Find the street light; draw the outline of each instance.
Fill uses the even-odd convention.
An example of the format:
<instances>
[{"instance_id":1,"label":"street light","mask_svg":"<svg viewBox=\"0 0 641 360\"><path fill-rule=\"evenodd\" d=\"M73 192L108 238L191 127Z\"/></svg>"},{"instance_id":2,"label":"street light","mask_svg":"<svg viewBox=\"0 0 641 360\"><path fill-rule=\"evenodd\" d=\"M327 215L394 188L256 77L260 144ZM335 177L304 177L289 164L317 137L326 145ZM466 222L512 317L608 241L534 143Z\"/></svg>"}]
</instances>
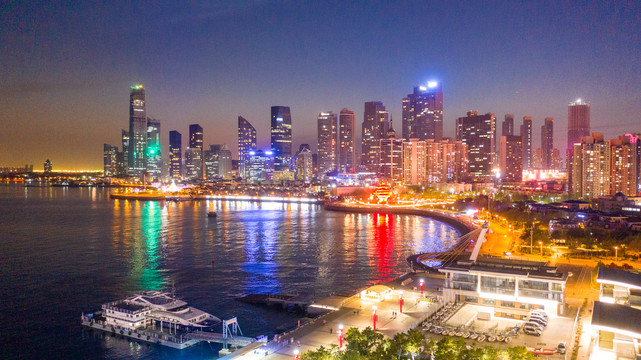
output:
<instances>
[{"instance_id":1,"label":"street light","mask_svg":"<svg viewBox=\"0 0 641 360\"><path fill-rule=\"evenodd\" d=\"M376 313L377 308L374 304L374 306L372 306L372 313L373 329L376 330L377 317L378 317Z\"/></svg>"},{"instance_id":2,"label":"street light","mask_svg":"<svg viewBox=\"0 0 641 360\"><path fill-rule=\"evenodd\" d=\"M404 302L403 295L403 290L399 291L399 312L402 313L403 311L403 306Z\"/></svg>"},{"instance_id":3,"label":"street light","mask_svg":"<svg viewBox=\"0 0 641 360\"><path fill-rule=\"evenodd\" d=\"M343 345L343 327L344 329L343 324L339 324L338 327L338 333L339 349L341 349Z\"/></svg>"},{"instance_id":4,"label":"street light","mask_svg":"<svg viewBox=\"0 0 641 360\"><path fill-rule=\"evenodd\" d=\"M618 246L616 246L614 247L615 251L615 261L618 261Z\"/></svg>"},{"instance_id":5,"label":"street light","mask_svg":"<svg viewBox=\"0 0 641 360\"><path fill-rule=\"evenodd\" d=\"M425 297L424 296L423 294L424 292L424 279L420 278L422 279L419 280L420 284L421 298Z\"/></svg>"},{"instance_id":6,"label":"street light","mask_svg":"<svg viewBox=\"0 0 641 360\"><path fill-rule=\"evenodd\" d=\"M543 256L542 243L543 242L539 241L540 249L541 256Z\"/></svg>"}]
</instances>

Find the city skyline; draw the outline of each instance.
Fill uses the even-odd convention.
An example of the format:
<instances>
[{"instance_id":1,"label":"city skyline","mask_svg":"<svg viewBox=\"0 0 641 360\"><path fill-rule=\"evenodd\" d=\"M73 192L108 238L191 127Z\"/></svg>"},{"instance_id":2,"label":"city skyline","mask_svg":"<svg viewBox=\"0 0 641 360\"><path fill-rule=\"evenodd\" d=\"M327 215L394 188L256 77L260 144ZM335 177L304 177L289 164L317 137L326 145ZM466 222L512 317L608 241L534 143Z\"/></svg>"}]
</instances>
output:
<instances>
[{"instance_id":1,"label":"city skyline","mask_svg":"<svg viewBox=\"0 0 641 360\"><path fill-rule=\"evenodd\" d=\"M18 2L9 4L1 17L8 30L1 33L0 78L4 85L0 98L2 124L9 124L0 136L1 166L39 164L49 158L59 168L100 168L102 143L120 144L119 133L127 121L126 87L139 83L146 85L146 114L162 123L161 143L165 151L170 129L186 133L187 124L198 123L204 127L205 144L227 143L237 159L236 118L241 115L256 127L259 148L269 147L269 107L279 103L291 106L293 149L301 143L316 144L315 123L318 112L362 108L365 101L381 101L400 127L402 99L412 87L437 81L443 85L443 136L453 138L456 118L468 110L494 114L501 120L505 114L514 114L516 119L531 115L535 129L539 129L546 117L555 118L554 145L561 150L567 148L567 103L582 98L591 103L591 131L604 132L607 138L641 130L640 75L636 69L641 51L641 40L635 24L641 22L640 4L619 5L577 4L456 4L411 7L402 5L373 8L351 4L338 5L270 3L169 6L161 10L145 3L100 8L89 3L70 8L53 4L26 4ZM509 31L498 32L487 24L449 32L450 25L461 21L472 14L486 18L488 24L504 19ZM340 30L316 31L320 19L348 25ZM283 15L295 20L279 29L269 26ZM356 144L360 144L360 128L364 113L356 110ZM426 23L423 14L440 13ZM532 142L540 144L540 134L535 130ZM334 49L333 56L328 58L326 49ZM380 27L372 29L368 23L380 23ZM411 30L401 43L397 38ZM295 45L288 48L276 45L289 43ZM482 54L467 59L470 52ZM73 142L59 140L72 136ZM344 62L345 54L355 55Z\"/></svg>"}]
</instances>

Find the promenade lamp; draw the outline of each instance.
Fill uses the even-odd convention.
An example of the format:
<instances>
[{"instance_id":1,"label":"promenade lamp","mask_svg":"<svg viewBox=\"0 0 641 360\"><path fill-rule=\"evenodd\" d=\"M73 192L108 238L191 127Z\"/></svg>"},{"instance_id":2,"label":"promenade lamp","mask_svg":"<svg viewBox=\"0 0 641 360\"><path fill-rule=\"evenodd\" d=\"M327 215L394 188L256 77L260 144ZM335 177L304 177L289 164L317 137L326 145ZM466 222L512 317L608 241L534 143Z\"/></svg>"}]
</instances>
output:
<instances>
[{"instance_id":1,"label":"promenade lamp","mask_svg":"<svg viewBox=\"0 0 641 360\"><path fill-rule=\"evenodd\" d=\"M540 249L541 256L543 256L542 243L542 241L539 241Z\"/></svg>"},{"instance_id":2,"label":"promenade lamp","mask_svg":"<svg viewBox=\"0 0 641 360\"><path fill-rule=\"evenodd\" d=\"M421 298L425 297L424 296L424 279L421 278L419 281L421 294Z\"/></svg>"},{"instance_id":3,"label":"promenade lamp","mask_svg":"<svg viewBox=\"0 0 641 360\"><path fill-rule=\"evenodd\" d=\"M295 360L299 360L300 356L299 353L300 355L300 350L297 348L293 350L293 355L294 353L293 359Z\"/></svg>"},{"instance_id":4,"label":"promenade lamp","mask_svg":"<svg viewBox=\"0 0 641 360\"><path fill-rule=\"evenodd\" d=\"M343 324L339 324L338 327L338 333L339 349L341 349L343 345L344 332L343 330L344 328Z\"/></svg>"},{"instance_id":5,"label":"promenade lamp","mask_svg":"<svg viewBox=\"0 0 641 360\"><path fill-rule=\"evenodd\" d=\"M403 295L403 290L399 291L399 312L402 313L403 311L403 306L404 302Z\"/></svg>"},{"instance_id":6,"label":"promenade lamp","mask_svg":"<svg viewBox=\"0 0 641 360\"><path fill-rule=\"evenodd\" d=\"M374 304L374 306L372 306L372 315L373 329L376 330L376 326L378 314L377 316L376 312L377 308Z\"/></svg>"},{"instance_id":7,"label":"promenade lamp","mask_svg":"<svg viewBox=\"0 0 641 360\"><path fill-rule=\"evenodd\" d=\"M614 247L615 251L615 261L618 261L618 246L616 246Z\"/></svg>"}]
</instances>

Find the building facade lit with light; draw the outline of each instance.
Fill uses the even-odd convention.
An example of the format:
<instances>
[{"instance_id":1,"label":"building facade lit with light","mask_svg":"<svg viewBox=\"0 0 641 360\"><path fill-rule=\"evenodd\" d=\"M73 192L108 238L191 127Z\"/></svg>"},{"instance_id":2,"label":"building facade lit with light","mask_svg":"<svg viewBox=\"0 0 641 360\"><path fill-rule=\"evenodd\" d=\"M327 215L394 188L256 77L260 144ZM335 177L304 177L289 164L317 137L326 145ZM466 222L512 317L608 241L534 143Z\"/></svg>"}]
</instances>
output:
<instances>
[{"instance_id":1,"label":"building facade lit with light","mask_svg":"<svg viewBox=\"0 0 641 360\"><path fill-rule=\"evenodd\" d=\"M130 100L129 107L130 111L129 118L129 144L127 167L128 165L128 174L134 176L140 176L145 171L146 163L147 141L147 122L145 98L145 91L143 85L130 86Z\"/></svg>"},{"instance_id":2,"label":"building facade lit with light","mask_svg":"<svg viewBox=\"0 0 641 360\"><path fill-rule=\"evenodd\" d=\"M309 147L304 147L302 146L297 155L296 164L296 179L305 183L308 184L312 182L314 178L313 155Z\"/></svg>"},{"instance_id":3,"label":"building facade lit with light","mask_svg":"<svg viewBox=\"0 0 641 360\"><path fill-rule=\"evenodd\" d=\"M210 145L209 149L204 152L205 172L207 181L210 181L218 179L231 179L231 167L232 165L231 152L226 145L217 144L215 145Z\"/></svg>"},{"instance_id":4,"label":"building facade lit with light","mask_svg":"<svg viewBox=\"0 0 641 360\"><path fill-rule=\"evenodd\" d=\"M185 178L188 180L199 180L203 178L203 153L202 149L196 148L187 148L185 151Z\"/></svg>"},{"instance_id":5,"label":"building facade lit with light","mask_svg":"<svg viewBox=\"0 0 641 360\"><path fill-rule=\"evenodd\" d=\"M252 182L259 182L271 180L271 177L274 170L275 157L272 150L263 151L261 150L252 151L249 152L249 156L246 167L249 174L248 180Z\"/></svg>"},{"instance_id":6,"label":"building facade lit with light","mask_svg":"<svg viewBox=\"0 0 641 360\"><path fill-rule=\"evenodd\" d=\"M364 119L362 125L362 144L361 163L365 171L376 173L380 170L380 140L385 138L388 128L389 118L389 114L382 102L378 101L365 102L364 109Z\"/></svg>"},{"instance_id":7,"label":"building facade lit with light","mask_svg":"<svg viewBox=\"0 0 641 360\"><path fill-rule=\"evenodd\" d=\"M504 136L510 135L514 135L514 115L512 114L507 114L504 116L504 120L502 124L502 131L501 135Z\"/></svg>"},{"instance_id":8,"label":"building facade lit with light","mask_svg":"<svg viewBox=\"0 0 641 360\"><path fill-rule=\"evenodd\" d=\"M573 193L584 199L590 199L610 194L610 147L608 142L605 142L602 133L594 133L590 136L584 136L579 144L573 145L572 172L572 187Z\"/></svg>"},{"instance_id":9,"label":"building facade lit with light","mask_svg":"<svg viewBox=\"0 0 641 360\"><path fill-rule=\"evenodd\" d=\"M103 170L105 177L110 177L118 175L117 169L118 167L118 147L107 144L104 144L103 156L104 164ZM45 172L47 172L47 167L45 162Z\"/></svg>"},{"instance_id":10,"label":"building facade lit with light","mask_svg":"<svg viewBox=\"0 0 641 360\"><path fill-rule=\"evenodd\" d=\"M179 132L174 130L169 132L169 163L170 167L169 172L169 176L173 179L178 180L183 178L182 169L182 137Z\"/></svg>"},{"instance_id":11,"label":"building facade lit with light","mask_svg":"<svg viewBox=\"0 0 641 360\"><path fill-rule=\"evenodd\" d=\"M334 172L337 168L337 120L336 115L332 112L321 112L318 116L317 120L318 152L318 176L319 180L323 180L327 179L327 173Z\"/></svg>"},{"instance_id":12,"label":"building facade lit with light","mask_svg":"<svg viewBox=\"0 0 641 360\"><path fill-rule=\"evenodd\" d=\"M426 86L420 86L414 87L413 92L402 100L402 136L405 141L414 138L422 141L428 139L441 140L443 136L443 97L442 86L439 82L433 81L429 81Z\"/></svg>"},{"instance_id":13,"label":"building facade lit with light","mask_svg":"<svg viewBox=\"0 0 641 360\"><path fill-rule=\"evenodd\" d=\"M620 192L627 196L636 196L639 192L639 176L640 168L639 164L640 148L640 140L635 136L631 134L620 136L616 139L610 140L610 169L611 173L610 182L610 196Z\"/></svg>"},{"instance_id":14,"label":"building facade lit with light","mask_svg":"<svg viewBox=\"0 0 641 360\"><path fill-rule=\"evenodd\" d=\"M541 128L541 153L542 167L540 168L547 169L551 169L552 161L552 150L554 147L553 139L554 135L554 119L551 117L546 117L543 124Z\"/></svg>"},{"instance_id":15,"label":"building facade lit with light","mask_svg":"<svg viewBox=\"0 0 641 360\"><path fill-rule=\"evenodd\" d=\"M582 137L590 135L590 104L578 98L577 100L568 104L568 122L567 145L566 156L568 175L568 184L570 192L577 192L573 187L576 182L573 180L574 173L572 170L574 166L572 162L574 158L573 153L574 145L581 143Z\"/></svg>"},{"instance_id":16,"label":"building facade lit with light","mask_svg":"<svg viewBox=\"0 0 641 360\"><path fill-rule=\"evenodd\" d=\"M556 267L548 266L543 262L531 261L480 256L477 261L465 260L460 260L455 264L447 265L438 270L445 275L445 282L443 290L444 301L455 301L494 307L494 316L522 319L526 319L530 310L535 309L542 309L552 316L563 315L565 296L565 289L568 275L557 271Z\"/></svg>"},{"instance_id":17,"label":"building facade lit with light","mask_svg":"<svg viewBox=\"0 0 641 360\"><path fill-rule=\"evenodd\" d=\"M494 165L495 151L495 116L491 113L480 115L475 111L468 111L466 117L461 117L457 119L456 138L467 146L468 154L468 172L473 182L492 182L492 170Z\"/></svg>"},{"instance_id":18,"label":"building facade lit with light","mask_svg":"<svg viewBox=\"0 0 641 360\"><path fill-rule=\"evenodd\" d=\"M503 182L514 183L519 183L522 181L523 167L523 162L522 157L523 153L522 146L522 137L514 135L500 136L499 155L499 163L501 178Z\"/></svg>"},{"instance_id":19,"label":"building facade lit with light","mask_svg":"<svg viewBox=\"0 0 641 360\"><path fill-rule=\"evenodd\" d=\"M356 167L355 158L355 112L347 109L343 108L339 114L338 145L338 169L340 172L347 173L354 172Z\"/></svg>"},{"instance_id":20,"label":"building facade lit with light","mask_svg":"<svg viewBox=\"0 0 641 360\"><path fill-rule=\"evenodd\" d=\"M426 145L425 141L420 141L417 139L410 139L410 141L403 141L403 174L404 184L409 185L423 185L427 183L426 150Z\"/></svg>"},{"instance_id":21,"label":"building facade lit with light","mask_svg":"<svg viewBox=\"0 0 641 360\"><path fill-rule=\"evenodd\" d=\"M241 178L246 178L247 176L245 169L245 164L251 150L256 150L257 145L256 130L252 124L247 120L241 116L238 116L238 142L239 164L239 170Z\"/></svg>"},{"instance_id":22,"label":"building facade lit with light","mask_svg":"<svg viewBox=\"0 0 641 360\"><path fill-rule=\"evenodd\" d=\"M119 155L120 157L119 162L122 167L119 172L120 175L128 175L129 145L129 132L123 129L121 131L121 137L122 151Z\"/></svg>"},{"instance_id":23,"label":"building facade lit with light","mask_svg":"<svg viewBox=\"0 0 641 360\"><path fill-rule=\"evenodd\" d=\"M271 106L271 148L274 153L274 170L279 171L289 170L289 161L292 154L292 123L290 107L286 106Z\"/></svg>"},{"instance_id":24,"label":"building facade lit with light","mask_svg":"<svg viewBox=\"0 0 641 360\"><path fill-rule=\"evenodd\" d=\"M533 151L532 142L533 131L532 124L532 117L528 116L523 116L523 123L520 129L520 134L522 138L523 150L523 168L526 170L533 168L532 159L532 149Z\"/></svg>"},{"instance_id":25,"label":"building facade lit with light","mask_svg":"<svg viewBox=\"0 0 641 360\"><path fill-rule=\"evenodd\" d=\"M380 139L380 173L382 178L389 181L402 182L404 174L403 169L403 140L397 137L396 133L391 124L385 139Z\"/></svg>"},{"instance_id":26,"label":"building facade lit with light","mask_svg":"<svg viewBox=\"0 0 641 360\"><path fill-rule=\"evenodd\" d=\"M162 158L160 134L161 130L161 125L159 120L151 118L147 118L147 138L146 171L155 179L160 179L162 175Z\"/></svg>"},{"instance_id":27,"label":"building facade lit with light","mask_svg":"<svg viewBox=\"0 0 641 360\"><path fill-rule=\"evenodd\" d=\"M462 182L467 179L468 165L468 155L467 146L461 141L455 141L451 139L444 139L440 141L430 139L425 141L426 165L426 181L431 185L447 183Z\"/></svg>"}]
</instances>

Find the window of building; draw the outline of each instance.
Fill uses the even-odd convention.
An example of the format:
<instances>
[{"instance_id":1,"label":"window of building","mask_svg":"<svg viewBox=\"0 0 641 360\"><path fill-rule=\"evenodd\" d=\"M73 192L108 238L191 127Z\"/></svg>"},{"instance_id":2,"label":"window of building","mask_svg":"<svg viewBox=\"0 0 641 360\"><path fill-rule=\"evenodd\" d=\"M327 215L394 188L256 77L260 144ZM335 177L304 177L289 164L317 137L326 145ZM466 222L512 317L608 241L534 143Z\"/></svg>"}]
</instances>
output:
<instances>
[{"instance_id":1,"label":"window of building","mask_svg":"<svg viewBox=\"0 0 641 360\"><path fill-rule=\"evenodd\" d=\"M492 299L488 299L484 298L482 301L483 304L486 305L496 305L496 300Z\"/></svg>"},{"instance_id":2,"label":"window of building","mask_svg":"<svg viewBox=\"0 0 641 360\"><path fill-rule=\"evenodd\" d=\"M510 301L503 301L503 299L501 302L501 306L506 307L514 308L515 307L515 303Z\"/></svg>"},{"instance_id":3,"label":"window of building","mask_svg":"<svg viewBox=\"0 0 641 360\"><path fill-rule=\"evenodd\" d=\"M478 298L474 296L465 296L465 301L467 302L474 303L478 303Z\"/></svg>"},{"instance_id":4,"label":"window of building","mask_svg":"<svg viewBox=\"0 0 641 360\"><path fill-rule=\"evenodd\" d=\"M563 284L561 283L551 283L551 290L554 291L563 291Z\"/></svg>"}]
</instances>

